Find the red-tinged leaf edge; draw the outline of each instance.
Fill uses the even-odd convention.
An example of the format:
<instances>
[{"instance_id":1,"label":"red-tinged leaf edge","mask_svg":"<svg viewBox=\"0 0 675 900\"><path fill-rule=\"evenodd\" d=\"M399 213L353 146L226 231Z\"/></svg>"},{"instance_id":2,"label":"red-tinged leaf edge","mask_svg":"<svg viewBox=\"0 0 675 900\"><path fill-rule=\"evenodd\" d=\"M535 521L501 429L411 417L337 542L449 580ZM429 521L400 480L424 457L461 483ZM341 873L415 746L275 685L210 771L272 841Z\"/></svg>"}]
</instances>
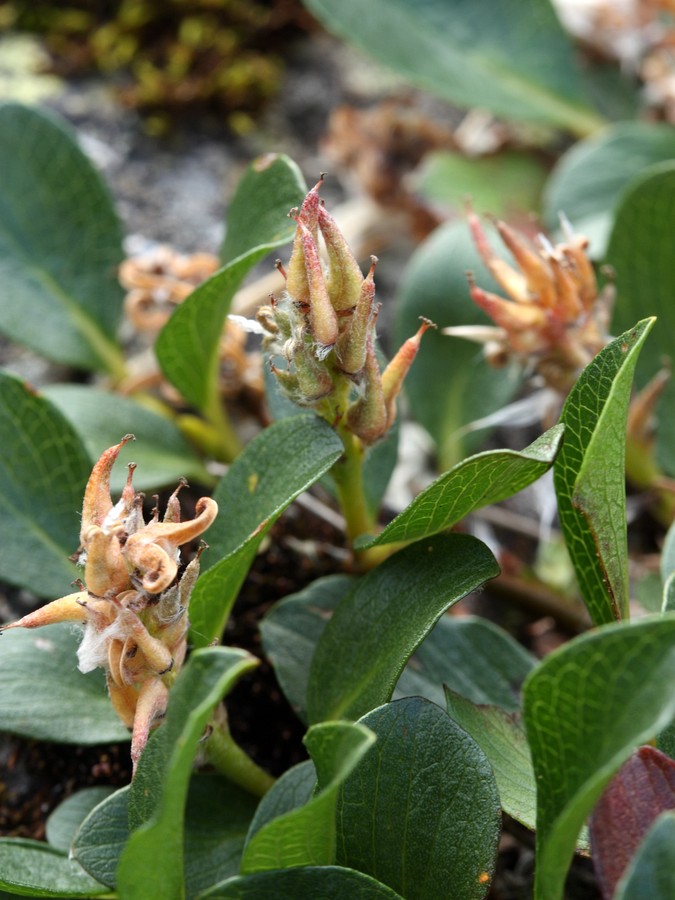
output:
<instances>
[{"instance_id":1,"label":"red-tinged leaf edge","mask_svg":"<svg viewBox=\"0 0 675 900\"><path fill-rule=\"evenodd\" d=\"M675 809L675 761L651 746L646 745L637 749L610 782L595 808L590 821L590 832L593 863L604 900L611 900L615 893L617 885L640 844L658 816L666 810Z\"/></svg>"}]
</instances>

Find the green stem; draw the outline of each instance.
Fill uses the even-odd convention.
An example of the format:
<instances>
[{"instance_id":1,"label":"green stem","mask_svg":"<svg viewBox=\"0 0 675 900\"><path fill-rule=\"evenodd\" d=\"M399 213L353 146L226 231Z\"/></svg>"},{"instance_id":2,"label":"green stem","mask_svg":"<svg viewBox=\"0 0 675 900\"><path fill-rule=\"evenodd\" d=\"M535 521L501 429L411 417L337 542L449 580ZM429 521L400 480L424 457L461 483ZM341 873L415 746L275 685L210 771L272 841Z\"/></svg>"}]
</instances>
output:
<instances>
[{"instance_id":1,"label":"green stem","mask_svg":"<svg viewBox=\"0 0 675 900\"><path fill-rule=\"evenodd\" d=\"M344 454L333 466L332 473L335 481L340 505L346 521L346 531L349 542L353 546L355 539L361 535L376 533L377 525L375 517L368 507L365 496L363 477L363 466L365 449L360 439L345 427L340 425L337 430L344 447ZM390 546L379 546L363 550L354 550L354 556L359 569L366 570L373 568L394 552Z\"/></svg>"},{"instance_id":2,"label":"green stem","mask_svg":"<svg viewBox=\"0 0 675 900\"><path fill-rule=\"evenodd\" d=\"M225 716L219 715L217 721L212 722L212 731L206 739L203 747L205 760L213 766L219 772L231 781L256 796L263 797L274 784L275 779L255 763L241 747L235 743L232 737Z\"/></svg>"}]
</instances>

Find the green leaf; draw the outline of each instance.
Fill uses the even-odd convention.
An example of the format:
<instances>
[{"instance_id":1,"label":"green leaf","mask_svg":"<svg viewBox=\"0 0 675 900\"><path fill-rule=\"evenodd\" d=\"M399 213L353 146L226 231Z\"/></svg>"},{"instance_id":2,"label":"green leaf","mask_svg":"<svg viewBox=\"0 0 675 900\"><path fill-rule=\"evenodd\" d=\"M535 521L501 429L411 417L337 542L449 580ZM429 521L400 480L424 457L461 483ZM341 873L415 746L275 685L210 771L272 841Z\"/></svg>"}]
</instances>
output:
<instances>
[{"instance_id":1,"label":"green leaf","mask_svg":"<svg viewBox=\"0 0 675 900\"><path fill-rule=\"evenodd\" d=\"M610 126L588 138L573 145L560 159L551 174L543 196L543 212L545 224L549 230L556 231L559 226L559 215L562 211L572 223L575 230L590 239L589 252L594 259L603 259L622 193L643 169L675 156L675 134L669 125L643 122L622 122ZM626 328L645 313L643 305L639 313L622 316ZM635 235L631 233L631 249ZM623 292L619 281L619 290Z\"/></svg>"},{"instance_id":2,"label":"green leaf","mask_svg":"<svg viewBox=\"0 0 675 900\"><path fill-rule=\"evenodd\" d=\"M433 627L445 610L499 572L496 562L486 546L471 536L451 534L415 544L397 553L360 580L336 610L320 638L311 666L307 702L309 722L345 718L355 719L389 699L406 662Z\"/></svg>"},{"instance_id":3,"label":"green leaf","mask_svg":"<svg viewBox=\"0 0 675 900\"><path fill-rule=\"evenodd\" d=\"M498 4L485 0L453 0L441 3L436 0L424 0L411 3L404 0L370 0L366 8L356 0L344 0L339 5L323 0L304 0L307 6L327 28L385 64L412 83L462 107L482 107L504 118L529 121L569 129L578 134L587 134L601 124L599 117L588 107L569 42L548 0L503 0Z\"/></svg>"},{"instance_id":4,"label":"green leaf","mask_svg":"<svg viewBox=\"0 0 675 900\"><path fill-rule=\"evenodd\" d=\"M509 711L519 709L519 688L534 664L534 658L505 632L485 619L471 616L443 616L420 645L401 674L393 695L395 699L405 696L420 695L442 706L445 702L443 684L476 703L494 703ZM354 585L354 578L337 575L319 579L303 590L275 605L262 621L260 627L265 653L271 662L283 692L301 719L306 722L306 701L311 661L317 644L333 611Z\"/></svg>"},{"instance_id":5,"label":"green leaf","mask_svg":"<svg viewBox=\"0 0 675 900\"><path fill-rule=\"evenodd\" d=\"M487 451L468 458L442 475L424 490L375 538L357 539L356 546L360 548L390 543L418 540L447 529L476 509L502 501L523 489L543 475L553 463L561 443L564 425L556 425L522 451L503 450Z\"/></svg>"},{"instance_id":6,"label":"green leaf","mask_svg":"<svg viewBox=\"0 0 675 900\"><path fill-rule=\"evenodd\" d=\"M230 468L215 490L213 497L219 504L220 514L209 531L209 552L202 557L203 568L212 567L200 577L191 598L190 610L193 643L203 647L222 634L230 610L260 543L271 526L292 501L321 477L341 455L344 447L335 432L322 420L312 414L303 414L273 424L256 437Z\"/></svg>"},{"instance_id":7,"label":"green leaf","mask_svg":"<svg viewBox=\"0 0 675 900\"><path fill-rule=\"evenodd\" d=\"M534 658L505 631L485 619L472 616L443 616L417 650L399 679L394 697L420 695L441 706L445 705L444 685L476 704L494 704L513 713L520 708L520 686L535 664Z\"/></svg>"},{"instance_id":8,"label":"green leaf","mask_svg":"<svg viewBox=\"0 0 675 900\"><path fill-rule=\"evenodd\" d=\"M113 710L108 697L102 669L83 674L77 669L77 647L81 636L74 633L72 624L62 623L35 629L14 629L3 634L0 656L0 719L4 731L38 739L65 743L94 744L128 740L129 734Z\"/></svg>"},{"instance_id":9,"label":"green leaf","mask_svg":"<svg viewBox=\"0 0 675 900\"><path fill-rule=\"evenodd\" d=\"M242 860L241 869L242 875L259 871L310 865L331 865L335 860L336 820L336 806L339 789L374 741L373 735L362 725L343 722L330 722L314 726L307 732L304 741L315 765L317 781L317 792L305 805L291 810L264 825L248 840Z\"/></svg>"},{"instance_id":10,"label":"green leaf","mask_svg":"<svg viewBox=\"0 0 675 900\"><path fill-rule=\"evenodd\" d=\"M96 807L112 794L115 788L104 786L95 786L80 790L61 803L48 817L46 825L46 835L48 843L57 850L65 853L69 852L75 836L84 820L89 814Z\"/></svg>"},{"instance_id":11,"label":"green leaf","mask_svg":"<svg viewBox=\"0 0 675 900\"><path fill-rule=\"evenodd\" d=\"M346 900L403 900L395 892L363 873L337 866L299 867L289 869L263 872L231 879L200 896L199 900Z\"/></svg>"},{"instance_id":12,"label":"green leaf","mask_svg":"<svg viewBox=\"0 0 675 900\"><path fill-rule=\"evenodd\" d=\"M301 591L287 597L271 609L262 620L259 627L265 654L272 664L279 684L297 715L306 723L306 703L310 666L316 645L327 623L328 616L354 585L354 577L345 575L333 575L318 579Z\"/></svg>"},{"instance_id":13,"label":"green leaf","mask_svg":"<svg viewBox=\"0 0 675 900\"><path fill-rule=\"evenodd\" d=\"M636 747L647 742L669 724L675 714L675 698L671 689L675 672L675 617L646 618L634 623L615 623L585 634L550 654L529 676L524 687L524 716L538 788L536 900L558 900L562 897L564 880L581 826L609 780Z\"/></svg>"},{"instance_id":14,"label":"green leaf","mask_svg":"<svg viewBox=\"0 0 675 900\"><path fill-rule=\"evenodd\" d=\"M625 491L625 440L627 411L637 357L654 320L644 320L605 347L582 373L569 395L560 417L565 426L565 440L554 465L554 480L562 529L584 601L595 624L603 624L626 616L628 612L628 584Z\"/></svg>"},{"instance_id":15,"label":"green leaf","mask_svg":"<svg viewBox=\"0 0 675 900\"><path fill-rule=\"evenodd\" d=\"M294 161L282 154L269 153L260 156L248 166L228 207L226 232L220 255L223 262L226 263L248 252L259 245L268 244L279 247L294 235L295 225L288 217L289 210L300 205L307 191L302 173Z\"/></svg>"},{"instance_id":16,"label":"green leaf","mask_svg":"<svg viewBox=\"0 0 675 900\"><path fill-rule=\"evenodd\" d=\"M24 839L0 838L0 888L12 894L27 895L32 897L79 898L90 898L110 893L107 888L90 877L79 864L43 842Z\"/></svg>"},{"instance_id":17,"label":"green leaf","mask_svg":"<svg viewBox=\"0 0 675 900\"><path fill-rule=\"evenodd\" d=\"M3 550L0 560L0 578L9 583L25 587L39 595L54 598L69 593L78 569L67 559L78 548L82 499L91 468L89 459L74 430L50 404L16 377L0 371L0 490L0 540Z\"/></svg>"},{"instance_id":18,"label":"green leaf","mask_svg":"<svg viewBox=\"0 0 675 900\"><path fill-rule=\"evenodd\" d=\"M420 315L437 323L438 331L429 330L425 335L419 352L404 384L413 415L428 431L438 446L441 469L447 469L478 448L486 431L477 432L466 426L499 410L511 401L521 382L521 372L517 365L497 370L486 362L480 347L472 342L438 333L447 326L494 324L470 299L466 270L475 271L477 282L486 289L499 290L486 270L472 242L467 225L463 222L453 222L439 228L414 253L404 274L398 304L398 319L396 323L396 343L400 344L418 329Z\"/></svg>"},{"instance_id":19,"label":"green leaf","mask_svg":"<svg viewBox=\"0 0 675 900\"><path fill-rule=\"evenodd\" d=\"M277 779L274 784L261 800L250 823L247 839L247 844L260 829L273 820L307 804L311 799L317 782L315 766L310 759L294 766Z\"/></svg>"},{"instance_id":20,"label":"green leaf","mask_svg":"<svg viewBox=\"0 0 675 900\"><path fill-rule=\"evenodd\" d=\"M502 809L509 815L534 831L536 824L536 786L530 753L524 728L517 714L508 712L494 705L479 705L446 688L447 710L452 719L472 737L484 752L493 770L498 789Z\"/></svg>"},{"instance_id":21,"label":"green leaf","mask_svg":"<svg viewBox=\"0 0 675 900\"><path fill-rule=\"evenodd\" d=\"M105 370L115 376L121 376L125 364L115 336L122 311L123 293L115 275L122 258L121 229L109 194L96 170L79 148L72 131L50 114L14 103L0 104L0 168L3 178L0 206L0 279L4 288L0 305L0 329L13 340L25 344L53 360L87 369Z\"/></svg>"},{"instance_id":22,"label":"green leaf","mask_svg":"<svg viewBox=\"0 0 675 900\"><path fill-rule=\"evenodd\" d=\"M218 775L194 775L191 780L185 819L185 875L187 897L194 897L210 886L238 873L247 833L257 804L257 798Z\"/></svg>"},{"instance_id":23,"label":"green leaf","mask_svg":"<svg viewBox=\"0 0 675 900\"><path fill-rule=\"evenodd\" d=\"M243 278L254 265L273 249L290 241L296 226L287 216L290 207L299 205L306 190L296 166L285 155L269 154L255 160L249 167L231 203L223 255L229 261L222 269L197 288L177 309L158 337L155 349L163 373L187 400L215 421L219 420L221 399L218 392L218 354L220 339L231 301ZM231 258L233 252L238 252L237 258Z\"/></svg>"},{"instance_id":24,"label":"green leaf","mask_svg":"<svg viewBox=\"0 0 675 900\"><path fill-rule=\"evenodd\" d=\"M606 260L615 271L617 296L614 310L613 327L616 332L621 331L646 314L658 316L658 324L653 333L650 353L642 355L636 370L636 385L641 388L664 365L664 358L675 359L675 319L672 295L675 282L675 265L669 231L675 206L675 162L671 161L650 168L631 184L620 202L610 240ZM675 405L675 381L671 379L661 397L657 410L657 459L668 475L675 476L675 417L670 413Z\"/></svg>"},{"instance_id":25,"label":"green leaf","mask_svg":"<svg viewBox=\"0 0 675 900\"><path fill-rule=\"evenodd\" d=\"M527 738L520 714L516 712L510 713L498 706L478 704L445 687L445 697L448 714L472 737L484 752L493 770L503 811L517 821L534 831L536 827L536 783ZM588 853L590 844L585 826L577 843L577 850Z\"/></svg>"},{"instance_id":26,"label":"green leaf","mask_svg":"<svg viewBox=\"0 0 675 900\"><path fill-rule=\"evenodd\" d=\"M255 658L240 650L213 647L195 651L172 687L165 721L154 740L148 743L149 753L143 752L131 789L129 801L129 819L134 831L122 855L117 873L118 893L127 900L145 900L149 884L158 897L184 897L184 882L183 817L193 760L202 734L215 705L240 677L256 664Z\"/></svg>"},{"instance_id":27,"label":"green leaf","mask_svg":"<svg viewBox=\"0 0 675 900\"><path fill-rule=\"evenodd\" d=\"M212 774L195 774L190 781L185 818L184 850L186 895L191 899L207 887L237 873L246 835L256 804L256 799L220 776ZM129 788L123 788L103 803L86 819L76 837L73 856L96 879L111 888L115 887L118 862L129 837L128 808Z\"/></svg>"},{"instance_id":28,"label":"green leaf","mask_svg":"<svg viewBox=\"0 0 675 900\"><path fill-rule=\"evenodd\" d=\"M137 490L145 491L175 484L183 476L203 484L212 485L213 478L188 444L175 424L168 418L128 398L87 386L64 384L48 386L43 393L71 424L80 437L92 461L96 461L105 449L119 442L122 436L131 432L137 439L122 449L111 477L111 489L113 493L121 492L127 477L126 465L133 461L139 465L134 474L134 484Z\"/></svg>"},{"instance_id":29,"label":"green leaf","mask_svg":"<svg viewBox=\"0 0 675 900\"><path fill-rule=\"evenodd\" d=\"M75 837L72 851L73 857L95 879L111 888L116 886L116 874L119 860L129 838L130 831L129 824L128 805L130 786L126 786L115 792L97 806L82 823Z\"/></svg>"},{"instance_id":30,"label":"green leaf","mask_svg":"<svg viewBox=\"0 0 675 900\"><path fill-rule=\"evenodd\" d=\"M472 206L479 211L489 211L491 215L507 219L517 213L528 214L539 207L539 198L547 172L541 162L531 155L512 151L502 152L497 155L488 157L470 158L454 152L440 151L427 154L419 170L413 173L412 184L415 190L435 206L440 204L460 213L464 210L467 196L471 198Z\"/></svg>"},{"instance_id":31,"label":"green leaf","mask_svg":"<svg viewBox=\"0 0 675 900\"><path fill-rule=\"evenodd\" d=\"M493 775L486 757L471 737L458 726L438 706L420 698L408 698L379 707L359 721L375 733L377 740L342 788L338 812L338 863L362 871L394 889L408 900L446 900L450 888L454 897L473 900L486 896L495 864L500 825L499 799Z\"/></svg>"},{"instance_id":32,"label":"green leaf","mask_svg":"<svg viewBox=\"0 0 675 900\"><path fill-rule=\"evenodd\" d=\"M675 812L667 812L659 816L640 846L626 873L618 885L615 900L670 900L675 894Z\"/></svg>"},{"instance_id":33,"label":"green leaf","mask_svg":"<svg viewBox=\"0 0 675 900\"><path fill-rule=\"evenodd\" d=\"M660 565L660 571L661 579L664 584L667 580L675 571L675 521L669 528L663 543Z\"/></svg>"}]
</instances>

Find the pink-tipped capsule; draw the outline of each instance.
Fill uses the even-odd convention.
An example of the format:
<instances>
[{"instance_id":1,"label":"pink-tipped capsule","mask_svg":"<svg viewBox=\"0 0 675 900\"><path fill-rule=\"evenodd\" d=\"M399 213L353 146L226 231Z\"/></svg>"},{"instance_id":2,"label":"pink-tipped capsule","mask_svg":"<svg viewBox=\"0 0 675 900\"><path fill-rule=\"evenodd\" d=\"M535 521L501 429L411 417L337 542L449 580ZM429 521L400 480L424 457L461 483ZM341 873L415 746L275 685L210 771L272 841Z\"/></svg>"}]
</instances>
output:
<instances>
[{"instance_id":1,"label":"pink-tipped capsule","mask_svg":"<svg viewBox=\"0 0 675 900\"><path fill-rule=\"evenodd\" d=\"M357 262L341 231L334 220L322 205L318 208L318 224L326 245L328 256L328 267L327 288L332 306L337 312L353 308L357 304L364 279Z\"/></svg>"},{"instance_id":2,"label":"pink-tipped capsule","mask_svg":"<svg viewBox=\"0 0 675 900\"><path fill-rule=\"evenodd\" d=\"M330 348L335 344L339 332L337 315L331 303L326 285L322 266L317 246L309 230L302 221L297 219L298 229L301 239L307 287L307 295L303 298L296 297L291 290L290 275L290 265L288 289L291 296L309 305L309 329L313 339L322 348Z\"/></svg>"},{"instance_id":3,"label":"pink-tipped capsule","mask_svg":"<svg viewBox=\"0 0 675 900\"><path fill-rule=\"evenodd\" d=\"M387 412L379 366L371 337L369 337L367 347L366 360L364 368L364 391L362 396L350 406L347 416L347 424L350 430L360 438L364 444L370 445L374 443L386 434L388 429L387 418Z\"/></svg>"},{"instance_id":4,"label":"pink-tipped capsule","mask_svg":"<svg viewBox=\"0 0 675 900\"><path fill-rule=\"evenodd\" d=\"M349 375L353 376L359 373L365 366L368 339L373 327L373 321L375 302L375 294L374 273L377 262L377 258L373 256L370 269L360 288L358 301L352 315L340 334L336 346L336 355L339 362L340 369Z\"/></svg>"},{"instance_id":5,"label":"pink-tipped capsule","mask_svg":"<svg viewBox=\"0 0 675 900\"><path fill-rule=\"evenodd\" d=\"M406 340L389 363L382 374L382 386L387 412L387 428L391 427L396 417L396 399L401 389L405 378L417 354L422 337L429 327L436 327L429 319L422 319L422 323L415 335Z\"/></svg>"}]
</instances>

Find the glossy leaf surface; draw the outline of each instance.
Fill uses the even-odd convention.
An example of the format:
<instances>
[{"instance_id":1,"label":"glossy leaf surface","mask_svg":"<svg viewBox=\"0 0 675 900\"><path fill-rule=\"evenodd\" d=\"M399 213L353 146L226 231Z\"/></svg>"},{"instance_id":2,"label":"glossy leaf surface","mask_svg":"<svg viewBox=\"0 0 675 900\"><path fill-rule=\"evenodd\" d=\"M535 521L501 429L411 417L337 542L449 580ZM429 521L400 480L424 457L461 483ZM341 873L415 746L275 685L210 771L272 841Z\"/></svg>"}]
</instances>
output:
<instances>
[{"instance_id":1,"label":"glossy leaf surface","mask_svg":"<svg viewBox=\"0 0 675 900\"><path fill-rule=\"evenodd\" d=\"M22 381L4 372L0 373L0 534L3 550L0 560L0 577L7 582L27 588L40 596L54 599L72 592L71 583L77 575L77 568L67 559L79 545L80 515L84 491L91 469L89 458L74 430L54 407Z\"/></svg>"},{"instance_id":2,"label":"glossy leaf surface","mask_svg":"<svg viewBox=\"0 0 675 900\"><path fill-rule=\"evenodd\" d=\"M307 700L307 710L310 723L329 719L356 718L389 699L407 661L438 620L445 610L499 572L496 561L486 546L471 536L452 534L417 543L397 553L357 582L356 586L340 604L321 635L312 661Z\"/></svg>"},{"instance_id":3,"label":"glossy leaf surface","mask_svg":"<svg viewBox=\"0 0 675 900\"><path fill-rule=\"evenodd\" d=\"M474 510L501 501L523 489L543 475L552 465L561 443L565 426L556 425L523 451L503 450L486 451L475 455L458 464L438 478L418 495L376 538L368 540L360 539L356 542L357 547L372 546L389 543L419 540L449 528Z\"/></svg>"},{"instance_id":4,"label":"glossy leaf surface","mask_svg":"<svg viewBox=\"0 0 675 900\"><path fill-rule=\"evenodd\" d=\"M420 698L408 698L375 709L360 721L375 733L377 740L344 785L338 809L338 863L360 870L390 886L408 900L446 900L450 884L454 895L465 900L476 900L486 895L494 868L500 824L499 799L490 766L479 746L436 705Z\"/></svg>"},{"instance_id":5,"label":"glossy leaf surface","mask_svg":"<svg viewBox=\"0 0 675 900\"><path fill-rule=\"evenodd\" d=\"M108 191L67 126L48 113L12 102L0 105L0 169L3 173L2 200L0 207L0 277L3 289L0 305L0 329L13 340L25 344L51 360L86 369L104 370L120 376L124 362L115 336L122 311L123 294L115 273L122 259L121 230Z\"/></svg>"},{"instance_id":6,"label":"glossy leaf surface","mask_svg":"<svg viewBox=\"0 0 675 900\"><path fill-rule=\"evenodd\" d=\"M596 625L626 617L628 609L628 583L625 493L625 440L627 412L636 360L654 320L644 320L604 348L582 373L569 395L560 417L565 426L565 440L554 465L554 480L562 529L574 567L582 597Z\"/></svg>"},{"instance_id":7,"label":"glossy leaf surface","mask_svg":"<svg viewBox=\"0 0 675 900\"><path fill-rule=\"evenodd\" d=\"M609 780L636 747L654 737L675 716L675 700L671 688L675 672L675 617L647 618L631 624L617 622L577 638L550 654L529 676L524 687L524 717L538 789L537 810L537 856L535 897L539 900L561 900L565 876L581 826Z\"/></svg>"},{"instance_id":8,"label":"glossy leaf surface","mask_svg":"<svg viewBox=\"0 0 675 900\"><path fill-rule=\"evenodd\" d=\"M220 635L225 625L229 611L263 537L285 508L301 493L306 490L330 468L343 452L342 443L333 430L322 420L312 414L303 414L273 424L255 438L238 458L218 485L213 495L219 506L220 514L209 531L209 551L202 556L202 569L210 569L201 576L192 595L190 609L193 641L198 646L204 646Z\"/></svg>"}]
</instances>

